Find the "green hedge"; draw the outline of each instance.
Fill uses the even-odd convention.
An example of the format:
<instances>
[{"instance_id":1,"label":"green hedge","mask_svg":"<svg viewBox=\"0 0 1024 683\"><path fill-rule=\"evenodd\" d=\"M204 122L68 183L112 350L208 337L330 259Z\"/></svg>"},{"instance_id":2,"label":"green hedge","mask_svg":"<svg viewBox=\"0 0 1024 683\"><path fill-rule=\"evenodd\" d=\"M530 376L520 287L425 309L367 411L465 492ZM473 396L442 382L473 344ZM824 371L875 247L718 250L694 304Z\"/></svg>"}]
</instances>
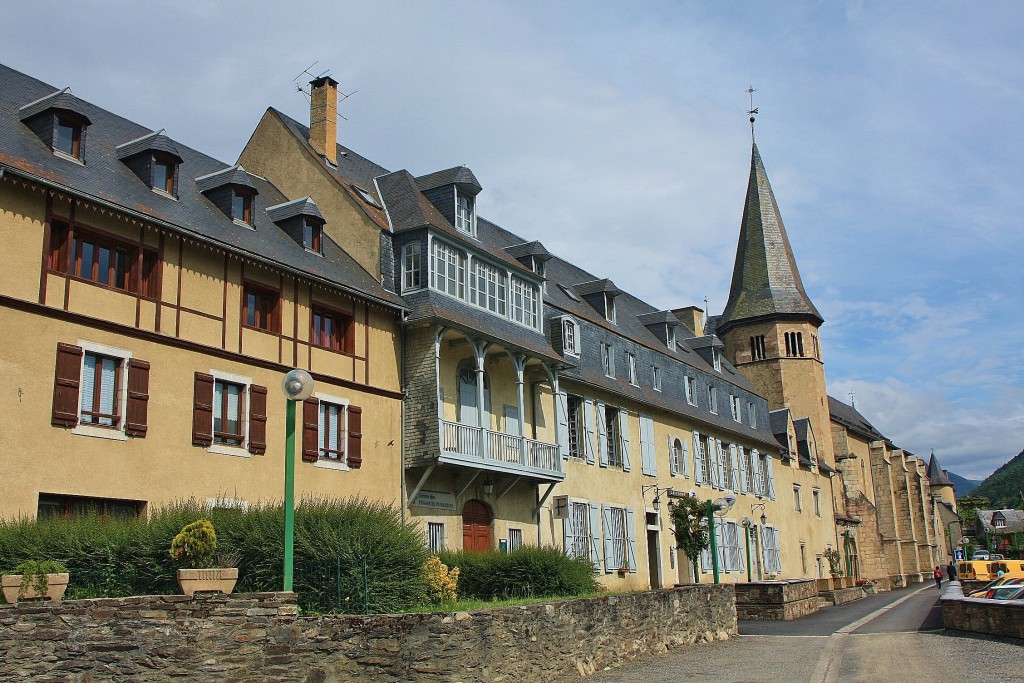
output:
<instances>
[{"instance_id":1,"label":"green hedge","mask_svg":"<svg viewBox=\"0 0 1024 683\"><path fill-rule=\"evenodd\" d=\"M246 512L228 509L207 510L193 500L159 508L147 520L86 516L35 521L0 521L0 569L6 571L29 559L53 559L67 566L71 574L67 599L179 593L175 565L168 553L172 538L187 524L203 517L212 520L218 537L218 553L233 552L240 556L238 592L281 590L283 583L283 505L254 505ZM343 500L322 498L302 500L296 508L294 586L301 607L309 612L398 612L423 602L426 588L419 569L428 555L418 526L402 522L399 511L390 505L358 499Z\"/></svg>"},{"instance_id":2,"label":"green hedge","mask_svg":"<svg viewBox=\"0 0 1024 683\"><path fill-rule=\"evenodd\" d=\"M598 587L590 561L566 556L559 548L549 547L523 546L512 552L493 551L482 553L458 551L443 551L439 557L448 567L457 566L460 570L458 597L486 600L529 597L570 596L592 593Z\"/></svg>"}]
</instances>

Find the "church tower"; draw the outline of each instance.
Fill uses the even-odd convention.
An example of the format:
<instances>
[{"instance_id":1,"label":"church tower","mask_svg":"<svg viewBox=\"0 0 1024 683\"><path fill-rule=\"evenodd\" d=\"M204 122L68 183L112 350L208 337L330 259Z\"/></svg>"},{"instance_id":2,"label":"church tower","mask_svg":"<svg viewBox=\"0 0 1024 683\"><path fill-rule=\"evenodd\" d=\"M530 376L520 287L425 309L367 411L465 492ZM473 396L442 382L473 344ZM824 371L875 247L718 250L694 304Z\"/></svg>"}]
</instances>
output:
<instances>
[{"instance_id":1,"label":"church tower","mask_svg":"<svg viewBox=\"0 0 1024 683\"><path fill-rule=\"evenodd\" d=\"M805 291L776 201L756 144L752 146L751 167L729 298L723 314L712 321L714 332L724 342L729 360L768 401L770 410L789 408L794 417L808 417L816 436L819 457L834 467L829 408L819 335L823 319Z\"/></svg>"}]
</instances>

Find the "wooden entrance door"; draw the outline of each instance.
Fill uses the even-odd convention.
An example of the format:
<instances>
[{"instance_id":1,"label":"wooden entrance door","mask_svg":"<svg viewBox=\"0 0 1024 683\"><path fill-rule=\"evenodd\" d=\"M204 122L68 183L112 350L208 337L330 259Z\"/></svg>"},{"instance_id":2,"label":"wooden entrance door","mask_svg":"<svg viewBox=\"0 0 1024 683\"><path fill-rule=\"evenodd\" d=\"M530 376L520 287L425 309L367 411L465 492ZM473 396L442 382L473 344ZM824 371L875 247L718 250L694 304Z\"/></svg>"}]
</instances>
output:
<instances>
[{"instance_id":1,"label":"wooden entrance door","mask_svg":"<svg viewBox=\"0 0 1024 683\"><path fill-rule=\"evenodd\" d=\"M483 552L492 549L491 525L493 517L489 508L486 504L478 500L471 500L465 504L462 512L463 524L463 549L468 551Z\"/></svg>"}]
</instances>

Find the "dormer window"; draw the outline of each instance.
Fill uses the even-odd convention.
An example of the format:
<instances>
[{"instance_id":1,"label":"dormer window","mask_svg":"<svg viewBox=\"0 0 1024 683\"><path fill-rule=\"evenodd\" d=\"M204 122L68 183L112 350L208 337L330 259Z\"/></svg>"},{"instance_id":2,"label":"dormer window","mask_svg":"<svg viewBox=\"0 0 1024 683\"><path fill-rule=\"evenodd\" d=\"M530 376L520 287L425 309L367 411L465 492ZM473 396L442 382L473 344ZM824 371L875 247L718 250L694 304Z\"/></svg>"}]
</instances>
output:
<instances>
[{"instance_id":1,"label":"dormer window","mask_svg":"<svg viewBox=\"0 0 1024 683\"><path fill-rule=\"evenodd\" d=\"M609 322L616 323L615 298L614 294L609 292L604 292L605 304L605 317Z\"/></svg>"},{"instance_id":2,"label":"dormer window","mask_svg":"<svg viewBox=\"0 0 1024 683\"><path fill-rule=\"evenodd\" d=\"M55 140L54 141L54 150L63 153L76 159L81 159L81 145L82 131L83 127L80 121L67 115L58 115L57 119Z\"/></svg>"},{"instance_id":3,"label":"dormer window","mask_svg":"<svg viewBox=\"0 0 1024 683\"><path fill-rule=\"evenodd\" d=\"M717 348L712 348L712 352L713 364L715 370L721 372L722 368L721 361L722 363L721 355L721 351Z\"/></svg>"},{"instance_id":4,"label":"dormer window","mask_svg":"<svg viewBox=\"0 0 1024 683\"><path fill-rule=\"evenodd\" d=\"M152 164L151 188L162 191L169 195L174 195L175 181L175 177L177 164L174 158L165 154L154 154Z\"/></svg>"},{"instance_id":5,"label":"dormer window","mask_svg":"<svg viewBox=\"0 0 1024 683\"><path fill-rule=\"evenodd\" d=\"M322 253L322 226L319 221L309 217L305 217L303 223L303 246L308 250L318 253Z\"/></svg>"},{"instance_id":6,"label":"dormer window","mask_svg":"<svg viewBox=\"0 0 1024 683\"><path fill-rule=\"evenodd\" d=\"M81 103L71 93L68 88L43 97L18 109L20 120L39 137L41 141L57 155L82 162L86 128L91 124Z\"/></svg>"},{"instance_id":7,"label":"dormer window","mask_svg":"<svg viewBox=\"0 0 1024 683\"><path fill-rule=\"evenodd\" d=\"M674 326L667 326L667 333L666 331L667 340L666 344L668 349L674 351L676 350L676 330Z\"/></svg>"},{"instance_id":8,"label":"dormer window","mask_svg":"<svg viewBox=\"0 0 1024 683\"><path fill-rule=\"evenodd\" d=\"M475 236L475 223L474 198L456 190L457 205L456 206L456 219L455 226L457 230L466 234Z\"/></svg>"},{"instance_id":9,"label":"dormer window","mask_svg":"<svg viewBox=\"0 0 1024 683\"><path fill-rule=\"evenodd\" d=\"M567 355L580 356L580 328L578 323L573 319L565 316L562 320L562 342L563 353Z\"/></svg>"},{"instance_id":10,"label":"dormer window","mask_svg":"<svg viewBox=\"0 0 1024 683\"><path fill-rule=\"evenodd\" d=\"M252 206L253 194L240 188L236 187L232 189L232 219L244 223L248 225L252 225Z\"/></svg>"}]
</instances>

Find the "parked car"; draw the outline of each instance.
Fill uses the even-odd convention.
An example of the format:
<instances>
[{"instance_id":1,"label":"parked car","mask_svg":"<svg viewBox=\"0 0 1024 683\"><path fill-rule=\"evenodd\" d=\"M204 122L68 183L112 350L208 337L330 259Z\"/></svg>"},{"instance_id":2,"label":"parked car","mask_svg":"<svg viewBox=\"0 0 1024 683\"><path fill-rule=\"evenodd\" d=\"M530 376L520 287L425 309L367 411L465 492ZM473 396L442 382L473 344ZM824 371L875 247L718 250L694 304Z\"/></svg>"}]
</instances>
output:
<instances>
[{"instance_id":1,"label":"parked car","mask_svg":"<svg viewBox=\"0 0 1024 683\"><path fill-rule=\"evenodd\" d=\"M986 561L990 559L990 553L986 550L976 550L972 556L972 560L979 560Z\"/></svg>"},{"instance_id":2,"label":"parked car","mask_svg":"<svg viewBox=\"0 0 1024 683\"><path fill-rule=\"evenodd\" d=\"M1018 577L1004 576L992 582L977 590L970 593L967 597L971 597L980 598L984 597L989 590L1000 586L1009 585L1019 585L1024 588L1024 578Z\"/></svg>"},{"instance_id":3,"label":"parked car","mask_svg":"<svg viewBox=\"0 0 1024 683\"><path fill-rule=\"evenodd\" d=\"M984 597L987 599L1001 600L1014 599L1024 590L1024 586L1016 584L1010 584L996 587L988 590Z\"/></svg>"}]
</instances>

